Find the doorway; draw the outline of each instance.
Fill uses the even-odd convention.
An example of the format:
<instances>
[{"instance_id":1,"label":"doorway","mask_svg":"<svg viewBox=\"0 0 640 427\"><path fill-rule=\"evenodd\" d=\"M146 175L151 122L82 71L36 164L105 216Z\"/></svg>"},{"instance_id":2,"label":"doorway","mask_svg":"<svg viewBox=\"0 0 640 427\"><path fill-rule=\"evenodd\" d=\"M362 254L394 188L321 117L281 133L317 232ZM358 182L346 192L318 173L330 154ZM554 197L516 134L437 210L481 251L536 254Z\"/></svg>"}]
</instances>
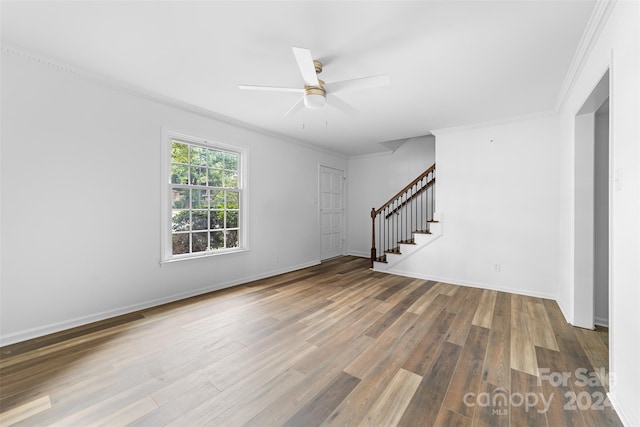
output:
<instances>
[{"instance_id":1,"label":"doorway","mask_svg":"<svg viewBox=\"0 0 640 427\"><path fill-rule=\"evenodd\" d=\"M325 166L320 166L319 179L320 221L320 228L321 260L325 260L331 258L344 255L344 224L345 206L344 187L345 175L343 170L333 168Z\"/></svg>"},{"instance_id":2,"label":"doorway","mask_svg":"<svg viewBox=\"0 0 640 427\"><path fill-rule=\"evenodd\" d=\"M609 307L610 226L609 217L611 206L610 190L611 186L609 128L609 74L607 70L575 117L574 238L573 325L593 330L596 324L608 327Z\"/></svg>"}]
</instances>

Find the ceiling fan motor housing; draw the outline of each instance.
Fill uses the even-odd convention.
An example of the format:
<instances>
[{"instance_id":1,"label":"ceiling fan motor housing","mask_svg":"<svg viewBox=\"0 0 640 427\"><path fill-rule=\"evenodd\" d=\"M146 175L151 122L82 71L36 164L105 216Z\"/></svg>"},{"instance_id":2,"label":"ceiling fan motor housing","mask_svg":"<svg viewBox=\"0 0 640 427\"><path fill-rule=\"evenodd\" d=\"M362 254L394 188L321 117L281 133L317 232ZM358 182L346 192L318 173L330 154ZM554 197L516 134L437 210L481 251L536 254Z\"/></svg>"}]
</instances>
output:
<instances>
[{"instance_id":1,"label":"ceiling fan motor housing","mask_svg":"<svg viewBox=\"0 0 640 427\"><path fill-rule=\"evenodd\" d=\"M326 92L323 86L325 81L318 80L319 84L318 86L311 86L305 85L304 92L304 102L306 108L313 109L324 109L326 102Z\"/></svg>"}]
</instances>

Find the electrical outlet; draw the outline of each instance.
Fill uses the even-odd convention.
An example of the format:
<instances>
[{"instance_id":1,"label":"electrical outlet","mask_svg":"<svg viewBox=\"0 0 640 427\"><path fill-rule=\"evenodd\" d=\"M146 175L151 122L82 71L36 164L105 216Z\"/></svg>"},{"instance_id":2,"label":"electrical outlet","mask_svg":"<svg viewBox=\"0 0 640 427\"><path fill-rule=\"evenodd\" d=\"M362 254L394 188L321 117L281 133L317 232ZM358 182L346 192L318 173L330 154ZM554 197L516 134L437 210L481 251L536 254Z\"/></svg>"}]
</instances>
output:
<instances>
[{"instance_id":1,"label":"electrical outlet","mask_svg":"<svg viewBox=\"0 0 640 427\"><path fill-rule=\"evenodd\" d=\"M501 265L499 264L494 264L493 269L494 272L500 272L501 268Z\"/></svg>"}]
</instances>

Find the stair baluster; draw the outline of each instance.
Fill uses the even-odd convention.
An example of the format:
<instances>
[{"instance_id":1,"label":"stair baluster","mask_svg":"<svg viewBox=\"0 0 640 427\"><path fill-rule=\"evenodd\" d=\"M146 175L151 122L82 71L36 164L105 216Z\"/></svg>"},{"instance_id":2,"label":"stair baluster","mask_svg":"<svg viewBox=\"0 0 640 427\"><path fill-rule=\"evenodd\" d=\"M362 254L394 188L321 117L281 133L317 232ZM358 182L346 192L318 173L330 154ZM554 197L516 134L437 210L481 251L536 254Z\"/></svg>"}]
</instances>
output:
<instances>
[{"instance_id":1,"label":"stair baluster","mask_svg":"<svg viewBox=\"0 0 640 427\"><path fill-rule=\"evenodd\" d=\"M434 220L435 202L435 163L378 209L372 208L371 212L372 228L371 267L375 261L386 262L386 253L399 253L400 243L410 244L414 242L413 233L418 232L429 233L429 223Z\"/></svg>"}]
</instances>

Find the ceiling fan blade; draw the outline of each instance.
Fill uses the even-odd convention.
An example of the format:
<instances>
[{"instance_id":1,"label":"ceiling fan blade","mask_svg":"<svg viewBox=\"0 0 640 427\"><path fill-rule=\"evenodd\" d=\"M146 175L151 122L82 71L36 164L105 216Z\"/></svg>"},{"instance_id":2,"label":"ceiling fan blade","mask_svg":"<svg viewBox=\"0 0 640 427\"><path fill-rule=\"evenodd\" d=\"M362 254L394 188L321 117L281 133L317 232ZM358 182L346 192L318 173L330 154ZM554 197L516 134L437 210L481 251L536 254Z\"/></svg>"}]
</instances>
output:
<instances>
[{"instance_id":1,"label":"ceiling fan blade","mask_svg":"<svg viewBox=\"0 0 640 427\"><path fill-rule=\"evenodd\" d=\"M306 85L311 86L318 86L319 84L313 61L310 50L296 47L292 47L293 52L300 71L303 79Z\"/></svg>"},{"instance_id":2,"label":"ceiling fan blade","mask_svg":"<svg viewBox=\"0 0 640 427\"><path fill-rule=\"evenodd\" d=\"M304 105L303 98L301 98L282 116L286 117L299 111L303 109Z\"/></svg>"},{"instance_id":3,"label":"ceiling fan blade","mask_svg":"<svg viewBox=\"0 0 640 427\"><path fill-rule=\"evenodd\" d=\"M300 93L304 93L304 89L297 88L277 87L266 86L248 85L239 85L239 89L253 90L268 91L287 92Z\"/></svg>"},{"instance_id":4,"label":"ceiling fan blade","mask_svg":"<svg viewBox=\"0 0 640 427\"><path fill-rule=\"evenodd\" d=\"M348 114L355 114L359 112L358 110L334 95L332 94L328 95L328 99L327 103L342 112Z\"/></svg>"},{"instance_id":5,"label":"ceiling fan blade","mask_svg":"<svg viewBox=\"0 0 640 427\"><path fill-rule=\"evenodd\" d=\"M373 76L353 79L334 82L325 84L324 87L328 93L333 93L350 90L356 90L372 88L386 86L390 84L390 80L388 75L379 75L377 76Z\"/></svg>"}]
</instances>

